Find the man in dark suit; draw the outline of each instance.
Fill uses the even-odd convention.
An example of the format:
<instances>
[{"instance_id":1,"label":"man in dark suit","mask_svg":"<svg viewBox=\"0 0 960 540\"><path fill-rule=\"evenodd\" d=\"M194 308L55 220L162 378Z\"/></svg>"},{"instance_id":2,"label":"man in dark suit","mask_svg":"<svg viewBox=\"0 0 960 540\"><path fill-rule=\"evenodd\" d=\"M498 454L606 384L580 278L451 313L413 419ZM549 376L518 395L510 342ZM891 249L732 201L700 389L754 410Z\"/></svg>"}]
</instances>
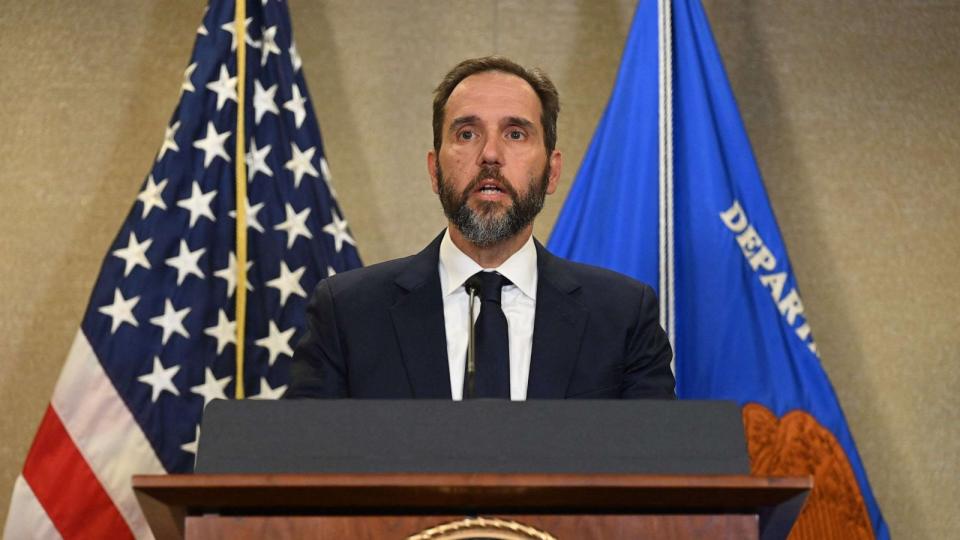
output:
<instances>
[{"instance_id":1,"label":"man in dark suit","mask_svg":"<svg viewBox=\"0 0 960 540\"><path fill-rule=\"evenodd\" d=\"M435 91L433 116L434 148L427 155L428 172L449 221L448 229L417 255L342 273L320 282L307 307L307 332L295 350L289 397L364 398L433 398L496 397L513 399L562 398L675 398L669 342L658 321L657 301L650 287L620 274L554 257L532 238L533 221L548 194L555 193L563 159L555 145L559 99L553 83L539 70L528 70L500 56L466 60L450 71Z\"/></svg>"}]
</instances>

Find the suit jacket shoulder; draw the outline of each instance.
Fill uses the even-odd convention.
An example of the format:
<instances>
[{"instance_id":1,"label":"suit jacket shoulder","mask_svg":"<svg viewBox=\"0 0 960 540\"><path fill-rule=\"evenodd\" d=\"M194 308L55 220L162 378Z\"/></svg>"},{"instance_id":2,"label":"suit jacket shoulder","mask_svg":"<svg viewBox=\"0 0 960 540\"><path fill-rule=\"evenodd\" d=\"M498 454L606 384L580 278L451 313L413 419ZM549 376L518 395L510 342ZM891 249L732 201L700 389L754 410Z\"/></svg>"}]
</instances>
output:
<instances>
[{"instance_id":1,"label":"suit jacket shoulder","mask_svg":"<svg viewBox=\"0 0 960 540\"><path fill-rule=\"evenodd\" d=\"M321 281L312 293L306 312L306 331L296 348L291 369L291 385L285 397L314 397L441 398L450 396L442 306L437 265L440 236L418 254L341 273Z\"/></svg>"},{"instance_id":2,"label":"suit jacket shoulder","mask_svg":"<svg viewBox=\"0 0 960 540\"><path fill-rule=\"evenodd\" d=\"M538 290L531 377L527 397L632 398L674 398L674 380L670 366L672 351L667 336L659 324L658 302L652 287L617 272L556 257L538 244ZM558 387L564 390L559 396L556 392Z\"/></svg>"}]
</instances>

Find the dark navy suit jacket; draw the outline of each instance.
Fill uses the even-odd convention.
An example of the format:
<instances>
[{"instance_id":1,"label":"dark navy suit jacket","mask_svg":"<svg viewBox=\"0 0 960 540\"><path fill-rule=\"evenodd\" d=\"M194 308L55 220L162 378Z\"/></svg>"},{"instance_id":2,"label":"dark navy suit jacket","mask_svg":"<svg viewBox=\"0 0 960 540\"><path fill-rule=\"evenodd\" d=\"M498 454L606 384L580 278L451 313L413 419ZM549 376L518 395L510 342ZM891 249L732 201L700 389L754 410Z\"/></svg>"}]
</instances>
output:
<instances>
[{"instance_id":1,"label":"dark navy suit jacket","mask_svg":"<svg viewBox=\"0 0 960 540\"><path fill-rule=\"evenodd\" d=\"M441 236L416 255L338 274L319 282L307 306L307 331L295 349L288 397L395 399L419 398L451 399L451 393L438 263ZM527 399L675 398L674 379L670 367L672 352L667 337L658 322L658 301L651 287L614 272L561 259L536 242L538 280L531 361Z\"/></svg>"}]
</instances>

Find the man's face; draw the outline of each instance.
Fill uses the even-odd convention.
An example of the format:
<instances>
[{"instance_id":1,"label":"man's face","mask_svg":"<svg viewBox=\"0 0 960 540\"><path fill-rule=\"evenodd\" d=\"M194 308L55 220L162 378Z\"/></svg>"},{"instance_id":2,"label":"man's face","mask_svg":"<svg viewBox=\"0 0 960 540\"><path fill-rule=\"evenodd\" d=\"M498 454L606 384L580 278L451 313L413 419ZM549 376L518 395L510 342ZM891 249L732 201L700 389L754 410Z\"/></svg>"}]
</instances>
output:
<instances>
[{"instance_id":1,"label":"man's face","mask_svg":"<svg viewBox=\"0 0 960 540\"><path fill-rule=\"evenodd\" d=\"M554 151L548 159L544 145L539 98L527 82L516 76L499 72L482 72L466 78L451 93L445 108L442 142L439 154L428 153L428 168L431 174L434 192L438 194L448 219L470 242L480 247L493 245L532 227L532 221L542 207L546 195L555 192L561 163L559 151Z\"/></svg>"}]
</instances>

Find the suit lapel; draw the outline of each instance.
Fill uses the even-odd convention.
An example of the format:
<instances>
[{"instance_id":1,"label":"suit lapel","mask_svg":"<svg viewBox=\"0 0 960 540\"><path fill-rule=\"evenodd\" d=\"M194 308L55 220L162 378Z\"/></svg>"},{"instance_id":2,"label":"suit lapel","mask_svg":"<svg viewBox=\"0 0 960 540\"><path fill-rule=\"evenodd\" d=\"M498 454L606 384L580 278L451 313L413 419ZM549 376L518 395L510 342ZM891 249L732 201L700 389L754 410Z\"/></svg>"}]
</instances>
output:
<instances>
[{"instance_id":1,"label":"suit lapel","mask_svg":"<svg viewBox=\"0 0 960 540\"><path fill-rule=\"evenodd\" d=\"M579 351L587 319L587 311L570 295L581 287L574 277L564 268L559 260L548 252L537 241L538 271L538 283L530 371L527 394L527 399L560 399L564 397Z\"/></svg>"},{"instance_id":2,"label":"suit lapel","mask_svg":"<svg viewBox=\"0 0 960 540\"><path fill-rule=\"evenodd\" d=\"M413 398L451 399L449 370L442 301L438 269L439 246L442 234L426 248L412 258L410 263L394 282L402 289L398 300L390 310L404 365L412 388Z\"/></svg>"}]
</instances>

